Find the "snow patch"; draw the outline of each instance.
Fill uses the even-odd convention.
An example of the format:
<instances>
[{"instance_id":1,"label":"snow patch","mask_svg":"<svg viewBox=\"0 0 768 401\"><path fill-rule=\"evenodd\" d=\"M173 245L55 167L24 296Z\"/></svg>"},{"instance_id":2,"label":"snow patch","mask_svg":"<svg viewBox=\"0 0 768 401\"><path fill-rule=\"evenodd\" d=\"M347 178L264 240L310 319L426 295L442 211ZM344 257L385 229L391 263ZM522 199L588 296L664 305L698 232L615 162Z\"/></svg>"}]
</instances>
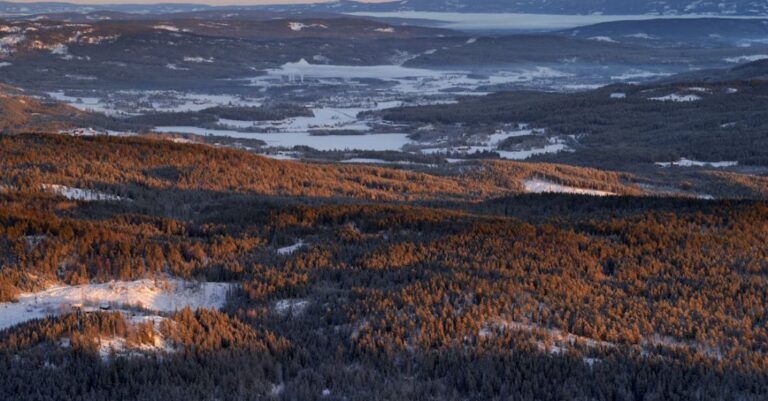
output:
<instances>
[{"instance_id":1,"label":"snow patch","mask_svg":"<svg viewBox=\"0 0 768 401\"><path fill-rule=\"evenodd\" d=\"M673 94L660 97L653 97L648 100L658 101L669 102L691 102L698 101L702 99L700 96L691 94L687 95Z\"/></svg>"},{"instance_id":2,"label":"snow patch","mask_svg":"<svg viewBox=\"0 0 768 401\"><path fill-rule=\"evenodd\" d=\"M213 57L208 58L200 57L185 57L182 59L186 62L199 63L211 63L215 62Z\"/></svg>"},{"instance_id":3,"label":"snow patch","mask_svg":"<svg viewBox=\"0 0 768 401\"><path fill-rule=\"evenodd\" d=\"M307 244L303 241L300 241L295 244L290 246L279 248L275 251L280 255L290 255L302 248Z\"/></svg>"},{"instance_id":4,"label":"snow patch","mask_svg":"<svg viewBox=\"0 0 768 401\"><path fill-rule=\"evenodd\" d=\"M596 37L591 37L587 39L589 40L602 42L611 43L619 43L619 42L610 37L606 36L594 36Z\"/></svg>"},{"instance_id":5,"label":"snow patch","mask_svg":"<svg viewBox=\"0 0 768 401\"><path fill-rule=\"evenodd\" d=\"M616 193L604 191L574 187L554 183L550 181L539 179L528 179L523 182L526 192L531 193L563 193L596 196L613 196L617 195Z\"/></svg>"},{"instance_id":6,"label":"snow patch","mask_svg":"<svg viewBox=\"0 0 768 401\"><path fill-rule=\"evenodd\" d=\"M172 32L180 32L180 29L174 26L170 25L155 25L153 28L157 30L160 30Z\"/></svg>"},{"instance_id":7,"label":"snow patch","mask_svg":"<svg viewBox=\"0 0 768 401\"><path fill-rule=\"evenodd\" d=\"M311 28L316 28L325 29L329 28L325 25L321 24L312 24L308 25L298 22L289 22L288 26L290 30L297 32L304 30L302 29Z\"/></svg>"}]
</instances>

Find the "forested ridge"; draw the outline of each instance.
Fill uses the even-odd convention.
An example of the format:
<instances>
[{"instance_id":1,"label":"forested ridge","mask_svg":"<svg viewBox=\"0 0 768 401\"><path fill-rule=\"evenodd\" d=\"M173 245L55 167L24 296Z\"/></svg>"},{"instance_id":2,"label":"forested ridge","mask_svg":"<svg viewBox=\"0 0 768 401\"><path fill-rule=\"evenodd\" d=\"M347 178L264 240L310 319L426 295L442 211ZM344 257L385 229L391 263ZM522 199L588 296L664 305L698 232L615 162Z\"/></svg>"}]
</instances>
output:
<instances>
[{"instance_id":1,"label":"forested ridge","mask_svg":"<svg viewBox=\"0 0 768 401\"><path fill-rule=\"evenodd\" d=\"M768 86L764 80L735 80L715 83L698 81L635 85L615 84L587 92L573 93L555 93L524 91L499 92L483 97L466 97L456 104L401 107L371 113L390 121L441 124L461 124L468 127L494 127L504 123L524 123L546 131L548 136L571 136L575 152L536 156L533 160L548 161L604 168L628 168L634 165L685 158L708 161L737 161L742 164L762 166L768 164L768 154L764 153L766 141L765 105Z\"/></svg>"},{"instance_id":2,"label":"forested ridge","mask_svg":"<svg viewBox=\"0 0 768 401\"><path fill-rule=\"evenodd\" d=\"M423 173L397 169L333 164L314 164L278 161L240 151L141 138L75 137L57 135L29 134L0 136L0 167L5 172L3 184L35 189L39 184L60 184L83 188L104 188L135 199L143 188L234 192L263 195L354 198L388 201L450 200L478 200L499 195L522 192L521 179L536 176L545 177L571 185L578 185L620 193L639 194L643 191L627 182L628 174L551 164L534 165L512 162L483 162L472 168L457 168L438 173Z\"/></svg>"},{"instance_id":3,"label":"forested ridge","mask_svg":"<svg viewBox=\"0 0 768 401\"><path fill-rule=\"evenodd\" d=\"M764 400L768 395L768 204L762 201L621 196L604 198L570 195L517 195L512 191L490 191L466 197L471 185L511 189L519 170L588 181L590 172L551 165L491 163L471 172L478 182L457 184L456 177L376 168L274 162L239 152L145 140L63 138L31 135L23 138L0 138L3 166L13 177L0 194L0 294L5 302L52 283L75 284L173 276L196 281L223 281L235 285L221 311L187 309L162 315L160 324L138 323L122 312L72 313L31 321L0 332L0 399L37 400L207 400L410 399L443 400L490 399L540 400ZM410 202L405 199L373 200L359 187L347 197L318 192L345 176L399 174L423 188L424 198ZM82 184L136 199L93 202L68 200L37 188L36 183ZM265 181L300 170L317 181L304 192ZM156 178L144 173L160 167L186 168L206 179ZM102 345L117 338L135 352L103 354ZM434 182L460 195L444 198L431 195ZM244 172L227 183L216 180L237 170ZM299 243L305 244L288 254L276 250ZM245 166L258 166L260 176L249 175ZM251 180L251 190L242 190L238 180ZM604 182L621 182L619 177L606 173ZM194 167L196 162L213 160L206 169ZM55 156L77 148L83 155ZM115 161L117 168L106 171L106 160ZM162 339L163 348L146 349Z\"/></svg>"}]
</instances>

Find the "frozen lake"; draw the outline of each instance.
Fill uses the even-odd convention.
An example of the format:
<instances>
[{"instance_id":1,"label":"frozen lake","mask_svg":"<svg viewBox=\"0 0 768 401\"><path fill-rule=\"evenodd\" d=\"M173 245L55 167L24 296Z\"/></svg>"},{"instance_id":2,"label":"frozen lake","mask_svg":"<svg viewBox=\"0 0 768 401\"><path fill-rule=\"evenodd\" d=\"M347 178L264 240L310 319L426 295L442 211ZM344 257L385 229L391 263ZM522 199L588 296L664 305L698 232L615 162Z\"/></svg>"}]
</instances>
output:
<instances>
[{"instance_id":1,"label":"frozen lake","mask_svg":"<svg viewBox=\"0 0 768 401\"><path fill-rule=\"evenodd\" d=\"M176 127L157 127L155 131L166 133L185 133L205 136L209 135L248 139L257 139L265 141L268 147L277 147L292 148L296 146L308 146L320 151L345 150L398 151L406 144L411 142L407 135L398 133L386 134L342 135L332 135L314 136L307 133L247 133L230 130L217 130L186 126L178 126Z\"/></svg>"},{"instance_id":2,"label":"frozen lake","mask_svg":"<svg viewBox=\"0 0 768 401\"><path fill-rule=\"evenodd\" d=\"M483 71L441 70L403 67L399 65L385 65L363 66L314 64L302 59L296 62L287 63L278 68L266 70L268 74L250 79L250 85L264 87L286 85L293 85L301 83L316 85L335 85L354 80L357 86L362 86L361 80L373 79L397 83L391 90L391 95L410 96L417 95L422 96L444 94L482 95L488 93L478 90L480 86L514 84L539 84L550 87L556 81L574 77L572 73L560 70L551 65L511 65L500 68L490 68ZM435 54L441 50L432 48L423 54Z\"/></svg>"},{"instance_id":3,"label":"frozen lake","mask_svg":"<svg viewBox=\"0 0 768 401\"><path fill-rule=\"evenodd\" d=\"M438 27L458 30L473 31L547 31L569 29L587 25L617 21L681 18L729 18L758 19L764 17L738 16L688 15L568 15L542 14L504 13L461 13L405 11L401 12L362 12L348 13L352 15L365 16L380 18L394 18L428 20L436 21Z\"/></svg>"}]
</instances>

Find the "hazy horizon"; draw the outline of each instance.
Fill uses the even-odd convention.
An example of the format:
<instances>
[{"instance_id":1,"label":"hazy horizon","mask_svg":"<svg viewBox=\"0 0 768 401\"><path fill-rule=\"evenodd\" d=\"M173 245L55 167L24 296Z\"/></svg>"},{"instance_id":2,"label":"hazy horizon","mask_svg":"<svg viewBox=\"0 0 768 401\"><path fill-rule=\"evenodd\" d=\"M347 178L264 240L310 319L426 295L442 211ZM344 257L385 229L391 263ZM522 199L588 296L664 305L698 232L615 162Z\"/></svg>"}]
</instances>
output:
<instances>
[{"instance_id":1,"label":"hazy horizon","mask_svg":"<svg viewBox=\"0 0 768 401\"><path fill-rule=\"evenodd\" d=\"M204 4L214 6L241 5L269 5L292 4L327 3L336 1L334 0L233 0L217 1L195 0L62 0L51 2L96 5L133 4L165 4L169 3L188 4ZM48 1L32 0L5 0L11 3L39 3ZM359 0L357 1L368 3L378 3L391 2L396 0Z\"/></svg>"}]
</instances>

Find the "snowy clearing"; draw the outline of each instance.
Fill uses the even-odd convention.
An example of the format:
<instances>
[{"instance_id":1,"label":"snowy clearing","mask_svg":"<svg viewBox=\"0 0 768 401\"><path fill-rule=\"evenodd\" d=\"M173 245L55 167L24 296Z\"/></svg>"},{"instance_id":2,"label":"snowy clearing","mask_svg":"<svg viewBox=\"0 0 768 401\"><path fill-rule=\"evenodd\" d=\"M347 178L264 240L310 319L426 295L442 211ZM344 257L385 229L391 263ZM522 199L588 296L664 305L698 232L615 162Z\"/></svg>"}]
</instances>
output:
<instances>
[{"instance_id":1,"label":"snowy clearing","mask_svg":"<svg viewBox=\"0 0 768 401\"><path fill-rule=\"evenodd\" d=\"M188 307L195 309L200 308L221 308L226 300L226 295L230 287L230 283L200 283L176 279L145 279L134 281L117 281L101 284L90 284L75 286L60 286L33 293L22 293L16 303L0 303L0 330L4 329L29 320L52 316L71 311L74 306L99 308L106 305L118 307L123 306L134 306L157 312L173 312Z\"/></svg>"},{"instance_id":2,"label":"snowy clearing","mask_svg":"<svg viewBox=\"0 0 768 401\"><path fill-rule=\"evenodd\" d=\"M526 192L531 193L563 193L584 195L597 196L613 196L617 195L616 193L591 189L587 189L563 185L540 179L528 179L523 182Z\"/></svg>"}]
</instances>

